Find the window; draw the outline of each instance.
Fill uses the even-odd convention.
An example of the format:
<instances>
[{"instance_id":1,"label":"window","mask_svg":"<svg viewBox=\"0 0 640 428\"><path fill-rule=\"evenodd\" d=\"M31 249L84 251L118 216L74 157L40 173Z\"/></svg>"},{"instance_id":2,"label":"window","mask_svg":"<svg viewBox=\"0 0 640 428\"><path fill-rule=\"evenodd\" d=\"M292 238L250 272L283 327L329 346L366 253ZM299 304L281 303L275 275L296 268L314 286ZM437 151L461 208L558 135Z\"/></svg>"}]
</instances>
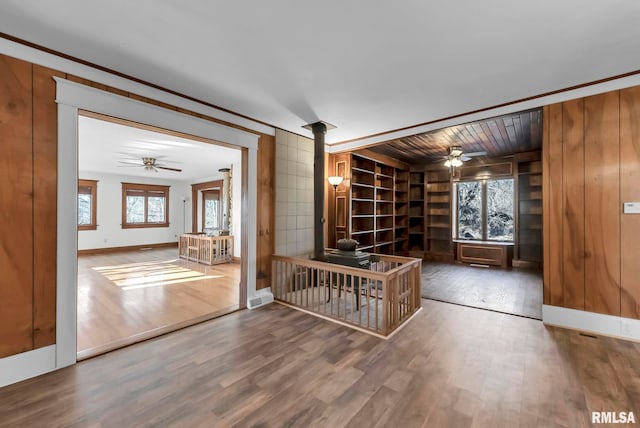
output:
<instances>
[{"instance_id":1,"label":"window","mask_svg":"<svg viewBox=\"0 0 640 428\"><path fill-rule=\"evenodd\" d=\"M169 186L126 183L122 183L122 228L129 228L158 227L169 227L169 210L168 212L169 196Z\"/></svg>"},{"instance_id":2,"label":"window","mask_svg":"<svg viewBox=\"0 0 640 428\"><path fill-rule=\"evenodd\" d=\"M202 213L203 219L202 218L203 229L216 229L220 228L219 217L220 219L220 193L218 189L211 189L202 191L203 209Z\"/></svg>"},{"instance_id":3,"label":"window","mask_svg":"<svg viewBox=\"0 0 640 428\"><path fill-rule=\"evenodd\" d=\"M80 179L78 182L78 230L97 230L97 181Z\"/></svg>"},{"instance_id":4,"label":"window","mask_svg":"<svg viewBox=\"0 0 640 428\"><path fill-rule=\"evenodd\" d=\"M480 240L513 241L514 227L514 179L499 179L496 180L470 181L457 183L457 210L456 214L457 220L457 239Z\"/></svg>"}]
</instances>

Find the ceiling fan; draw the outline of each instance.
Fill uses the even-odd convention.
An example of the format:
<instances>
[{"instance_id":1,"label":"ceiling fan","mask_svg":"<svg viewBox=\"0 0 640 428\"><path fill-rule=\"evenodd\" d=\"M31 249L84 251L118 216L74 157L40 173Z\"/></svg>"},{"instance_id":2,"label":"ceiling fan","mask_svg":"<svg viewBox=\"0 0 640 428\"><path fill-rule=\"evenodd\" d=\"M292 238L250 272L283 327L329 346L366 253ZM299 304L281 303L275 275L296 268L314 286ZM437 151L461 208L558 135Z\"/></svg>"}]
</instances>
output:
<instances>
[{"instance_id":1,"label":"ceiling fan","mask_svg":"<svg viewBox=\"0 0 640 428\"><path fill-rule=\"evenodd\" d=\"M478 156L483 156L487 154L485 151L474 152L468 153L464 153L460 146L453 146L449 148L449 152L444 158L446 159L444 165L451 168L460 167L464 162L469 160L473 157Z\"/></svg>"},{"instance_id":2,"label":"ceiling fan","mask_svg":"<svg viewBox=\"0 0 640 428\"><path fill-rule=\"evenodd\" d=\"M118 162L127 165L119 165L122 167L130 166L131 167L143 167L147 171L153 171L158 172L159 169L178 172L182 172L182 169L173 168L159 164L157 162L156 158L150 157L141 157L142 163L135 161L120 161Z\"/></svg>"}]
</instances>

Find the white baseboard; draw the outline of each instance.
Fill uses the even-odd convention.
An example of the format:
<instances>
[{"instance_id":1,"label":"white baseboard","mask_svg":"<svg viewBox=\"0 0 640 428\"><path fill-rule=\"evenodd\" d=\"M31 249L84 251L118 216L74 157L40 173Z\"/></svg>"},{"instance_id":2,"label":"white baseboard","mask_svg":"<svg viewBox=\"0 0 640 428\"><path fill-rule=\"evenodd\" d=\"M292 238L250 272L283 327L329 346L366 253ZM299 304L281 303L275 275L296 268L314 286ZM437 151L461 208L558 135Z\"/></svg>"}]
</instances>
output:
<instances>
[{"instance_id":1,"label":"white baseboard","mask_svg":"<svg viewBox=\"0 0 640 428\"><path fill-rule=\"evenodd\" d=\"M263 289L257 290L254 297L250 298L248 302L248 309L252 309L266 305L272 303L274 300L274 298L270 287L268 287Z\"/></svg>"},{"instance_id":2,"label":"white baseboard","mask_svg":"<svg viewBox=\"0 0 640 428\"><path fill-rule=\"evenodd\" d=\"M578 310L548 305L543 305L543 323L555 326L573 329L577 330L635 341L640 341L640 320L633 319L601 314Z\"/></svg>"},{"instance_id":3,"label":"white baseboard","mask_svg":"<svg viewBox=\"0 0 640 428\"><path fill-rule=\"evenodd\" d=\"M56 345L51 345L46 347L14 355L0 359L0 387L14 383L52 371L56 369Z\"/></svg>"}]
</instances>

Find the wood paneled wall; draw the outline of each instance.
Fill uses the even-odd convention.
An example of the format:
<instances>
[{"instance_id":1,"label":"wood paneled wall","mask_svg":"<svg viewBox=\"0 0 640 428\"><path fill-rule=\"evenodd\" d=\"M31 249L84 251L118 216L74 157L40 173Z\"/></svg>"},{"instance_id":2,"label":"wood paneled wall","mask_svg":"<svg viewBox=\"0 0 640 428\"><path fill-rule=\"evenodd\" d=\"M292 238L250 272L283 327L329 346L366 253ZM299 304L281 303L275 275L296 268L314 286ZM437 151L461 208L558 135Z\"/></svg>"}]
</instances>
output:
<instances>
[{"instance_id":1,"label":"wood paneled wall","mask_svg":"<svg viewBox=\"0 0 640 428\"><path fill-rule=\"evenodd\" d=\"M0 358L50 345L55 343L56 288L57 162L57 106L55 102L55 82L52 77L57 76L159 106L255 133L245 128L137 95L0 54ZM273 136L260 134L258 156L258 218L257 255L258 289L269 286L272 255L274 251L273 230L275 205L274 190L274 171L275 145Z\"/></svg>"},{"instance_id":2,"label":"wood paneled wall","mask_svg":"<svg viewBox=\"0 0 640 428\"><path fill-rule=\"evenodd\" d=\"M640 201L640 86L552 105L544 107L543 169L544 187L543 191L544 231L544 303L552 305L624 317L640 319L640 269L637 257L640 252L640 214L623 214L623 202Z\"/></svg>"},{"instance_id":3,"label":"wood paneled wall","mask_svg":"<svg viewBox=\"0 0 640 428\"><path fill-rule=\"evenodd\" d=\"M56 220L57 128L55 96L55 84L51 77L55 72L26 62L0 55L0 310L0 358L55 343L55 284L56 264Z\"/></svg>"},{"instance_id":4,"label":"wood paneled wall","mask_svg":"<svg viewBox=\"0 0 640 428\"><path fill-rule=\"evenodd\" d=\"M261 289L270 286L271 278L271 258L275 251L275 136L263 135L259 138L258 159L257 163L258 173L258 178L257 225L257 231L258 237L257 241L256 268L256 288Z\"/></svg>"},{"instance_id":5,"label":"wood paneled wall","mask_svg":"<svg viewBox=\"0 0 640 428\"><path fill-rule=\"evenodd\" d=\"M640 85L620 92L620 196L621 202L640 201ZM620 218L621 278L621 316L640 320L640 215L623 214Z\"/></svg>"}]
</instances>

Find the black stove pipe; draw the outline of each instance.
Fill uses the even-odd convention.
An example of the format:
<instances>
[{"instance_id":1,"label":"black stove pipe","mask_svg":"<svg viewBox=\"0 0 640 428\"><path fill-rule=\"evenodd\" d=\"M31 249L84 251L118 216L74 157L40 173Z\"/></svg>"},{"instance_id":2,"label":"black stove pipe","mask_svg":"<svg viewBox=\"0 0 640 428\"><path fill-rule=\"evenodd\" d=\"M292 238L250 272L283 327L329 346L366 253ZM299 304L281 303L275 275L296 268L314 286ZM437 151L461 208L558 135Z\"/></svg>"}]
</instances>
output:
<instances>
[{"instance_id":1,"label":"black stove pipe","mask_svg":"<svg viewBox=\"0 0 640 428\"><path fill-rule=\"evenodd\" d=\"M324 260L324 250L325 246L324 237L324 228L325 218L324 220L325 182L324 176L325 170L325 136L327 129L326 123L321 122L316 122L311 125L311 129L314 135L314 260Z\"/></svg>"}]
</instances>

